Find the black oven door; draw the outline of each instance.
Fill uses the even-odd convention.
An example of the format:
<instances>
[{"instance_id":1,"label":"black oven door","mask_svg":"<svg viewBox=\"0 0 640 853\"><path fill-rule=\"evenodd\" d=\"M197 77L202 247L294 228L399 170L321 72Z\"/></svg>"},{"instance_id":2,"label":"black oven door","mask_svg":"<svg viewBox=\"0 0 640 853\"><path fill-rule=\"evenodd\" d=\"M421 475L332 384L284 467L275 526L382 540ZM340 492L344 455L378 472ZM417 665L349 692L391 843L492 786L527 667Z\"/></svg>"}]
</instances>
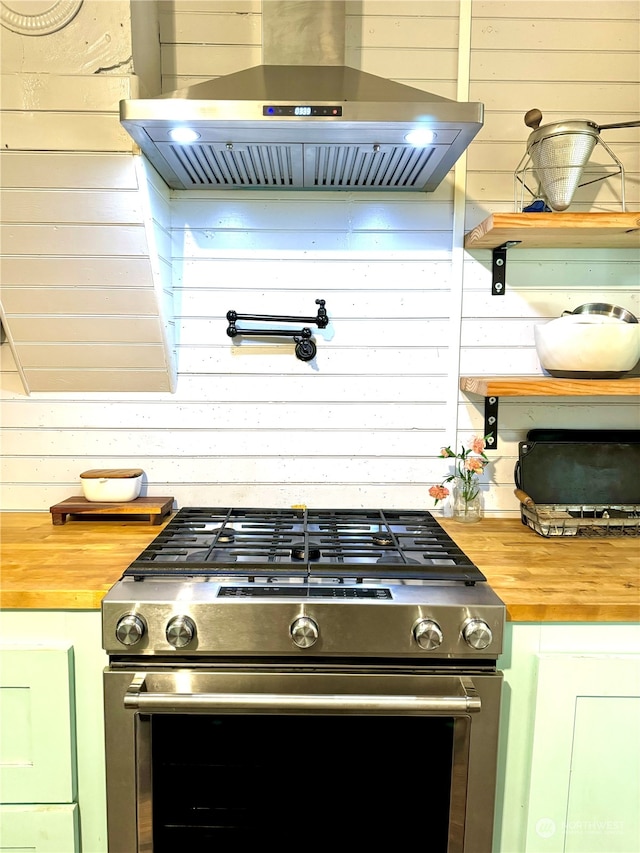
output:
<instances>
[{"instance_id":1,"label":"black oven door","mask_svg":"<svg viewBox=\"0 0 640 853\"><path fill-rule=\"evenodd\" d=\"M337 843L379 849L382 835L391 835L395 845L425 844L432 853L487 853L491 851L501 673L445 674L417 670L330 666L275 666L188 669L108 670L105 675L109 852L237 851L268 844L282 848L302 843L321 850Z\"/></svg>"}]
</instances>

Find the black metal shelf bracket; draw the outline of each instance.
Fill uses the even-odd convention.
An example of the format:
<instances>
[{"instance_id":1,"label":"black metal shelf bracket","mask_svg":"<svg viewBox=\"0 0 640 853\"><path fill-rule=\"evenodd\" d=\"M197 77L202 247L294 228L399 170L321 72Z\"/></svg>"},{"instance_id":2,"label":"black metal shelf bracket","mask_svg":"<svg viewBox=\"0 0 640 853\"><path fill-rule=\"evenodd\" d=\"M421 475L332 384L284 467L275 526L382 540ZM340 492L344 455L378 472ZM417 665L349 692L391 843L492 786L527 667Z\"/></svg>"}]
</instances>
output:
<instances>
[{"instance_id":1,"label":"black metal shelf bracket","mask_svg":"<svg viewBox=\"0 0 640 853\"><path fill-rule=\"evenodd\" d=\"M317 348L310 328L306 327L296 330L265 328L238 328L236 324L238 320L261 321L280 323L312 323L321 329L326 328L329 321L325 306L327 302L323 299L316 299L315 304L319 306L315 317L280 315L239 314L233 310L228 311L226 315L229 325L227 329L227 335L233 338L237 336L272 337L291 337L296 344L295 354L298 359L304 361L310 361L316 356Z\"/></svg>"},{"instance_id":2,"label":"black metal shelf bracket","mask_svg":"<svg viewBox=\"0 0 640 853\"><path fill-rule=\"evenodd\" d=\"M508 241L492 249L492 295L504 296L506 288L506 268L507 250L512 247L519 244L521 241L515 240L513 241Z\"/></svg>"},{"instance_id":3,"label":"black metal shelf bracket","mask_svg":"<svg viewBox=\"0 0 640 853\"><path fill-rule=\"evenodd\" d=\"M484 433L487 449L496 450L498 445L498 414L499 398L495 396L485 396L484 417Z\"/></svg>"}]
</instances>

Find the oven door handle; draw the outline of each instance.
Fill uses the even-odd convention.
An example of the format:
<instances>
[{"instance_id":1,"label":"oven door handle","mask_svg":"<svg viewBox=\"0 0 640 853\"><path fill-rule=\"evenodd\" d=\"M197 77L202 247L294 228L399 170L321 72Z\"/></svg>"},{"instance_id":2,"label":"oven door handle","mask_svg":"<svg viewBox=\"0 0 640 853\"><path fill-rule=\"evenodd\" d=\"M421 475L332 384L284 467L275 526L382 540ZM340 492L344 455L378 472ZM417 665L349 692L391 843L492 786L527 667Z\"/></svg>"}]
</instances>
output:
<instances>
[{"instance_id":1,"label":"oven door handle","mask_svg":"<svg viewBox=\"0 0 640 853\"><path fill-rule=\"evenodd\" d=\"M383 695L264 693L170 693L148 691L144 674L136 674L124 697L124 708L144 713L231 712L289 712L308 713L325 712L344 713L348 712L369 713L403 713L453 715L481 712L481 700L470 677L459 677L461 695Z\"/></svg>"}]
</instances>

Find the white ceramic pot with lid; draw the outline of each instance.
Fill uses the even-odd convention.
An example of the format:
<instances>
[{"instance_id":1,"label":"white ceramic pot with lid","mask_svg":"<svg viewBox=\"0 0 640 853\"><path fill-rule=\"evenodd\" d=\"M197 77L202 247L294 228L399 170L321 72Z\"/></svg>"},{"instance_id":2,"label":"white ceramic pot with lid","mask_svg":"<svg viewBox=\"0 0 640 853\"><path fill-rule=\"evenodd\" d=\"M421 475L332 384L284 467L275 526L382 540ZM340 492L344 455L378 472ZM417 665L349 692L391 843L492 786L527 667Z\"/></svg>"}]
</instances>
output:
<instances>
[{"instance_id":1,"label":"white ceramic pot with lid","mask_svg":"<svg viewBox=\"0 0 640 853\"><path fill-rule=\"evenodd\" d=\"M535 347L542 367L552 376L562 378L591 379L618 379L635 367L640 358L640 324L629 322L602 314L568 314L534 328Z\"/></svg>"},{"instance_id":2,"label":"white ceramic pot with lid","mask_svg":"<svg viewBox=\"0 0 640 853\"><path fill-rule=\"evenodd\" d=\"M115 502L120 503L135 500L139 495L141 490L143 469L91 469L80 474L81 484L84 497L90 502Z\"/></svg>"}]
</instances>

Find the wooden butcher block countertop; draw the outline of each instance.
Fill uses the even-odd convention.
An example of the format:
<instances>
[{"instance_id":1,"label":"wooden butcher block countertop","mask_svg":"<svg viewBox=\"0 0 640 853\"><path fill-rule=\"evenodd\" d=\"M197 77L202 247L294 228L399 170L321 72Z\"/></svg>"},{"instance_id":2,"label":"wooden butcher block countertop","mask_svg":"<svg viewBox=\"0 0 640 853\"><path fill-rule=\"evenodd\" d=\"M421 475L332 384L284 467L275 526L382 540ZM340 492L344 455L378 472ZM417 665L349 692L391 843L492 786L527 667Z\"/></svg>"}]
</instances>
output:
<instances>
[{"instance_id":1,"label":"wooden butcher block countertop","mask_svg":"<svg viewBox=\"0 0 640 853\"><path fill-rule=\"evenodd\" d=\"M528 529L516 518L486 519L475 525L464 525L448 519L441 519L442 525L467 555L482 571L493 588L506 604L508 619L512 621L640 622L640 538L629 536L617 538L545 538ZM167 523L153 525L125 520L93 520L82 518L53 526L50 513L0 513L1 554L0 607L16 609L99 609L102 597L128 566Z\"/></svg>"}]
</instances>

